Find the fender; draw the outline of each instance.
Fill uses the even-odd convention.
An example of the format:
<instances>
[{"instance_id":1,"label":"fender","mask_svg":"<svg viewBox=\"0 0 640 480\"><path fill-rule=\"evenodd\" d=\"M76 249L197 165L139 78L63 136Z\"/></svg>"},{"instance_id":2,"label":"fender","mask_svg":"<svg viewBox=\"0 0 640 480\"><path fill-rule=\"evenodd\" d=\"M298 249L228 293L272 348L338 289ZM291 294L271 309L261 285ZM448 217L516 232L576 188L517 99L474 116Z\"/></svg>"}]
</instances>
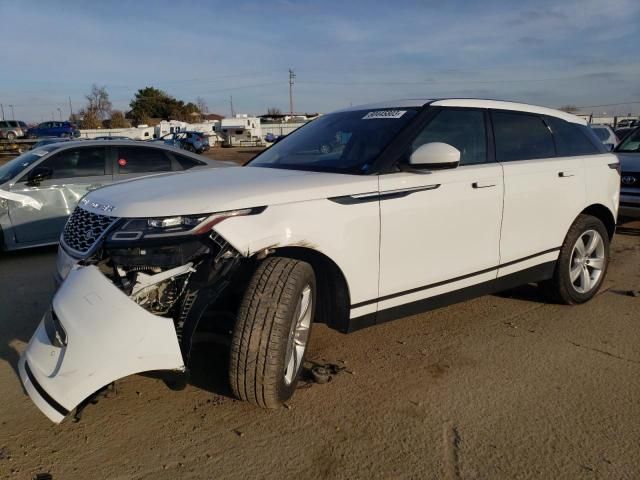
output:
<instances>
[{"instance_id":1,"label":"fender","mask_svg":"<svg viewBox=\"0 0 640 480\"><path fill-rule=\"evenodd\" d=\"M379 202L375 201L350 204L341 204L325 199L270 206L259 215L230 218L213 227L220 235L245 257L250 257L264 251L289 247L304 247L321 253L331 259L344 275L350 294L352 304L378 296L379 247L380 235ZM366 308L372 311L377 307L373 305ZM372 182L377 186L377 179L372 178Z\"/></svg>"}]
</instances>

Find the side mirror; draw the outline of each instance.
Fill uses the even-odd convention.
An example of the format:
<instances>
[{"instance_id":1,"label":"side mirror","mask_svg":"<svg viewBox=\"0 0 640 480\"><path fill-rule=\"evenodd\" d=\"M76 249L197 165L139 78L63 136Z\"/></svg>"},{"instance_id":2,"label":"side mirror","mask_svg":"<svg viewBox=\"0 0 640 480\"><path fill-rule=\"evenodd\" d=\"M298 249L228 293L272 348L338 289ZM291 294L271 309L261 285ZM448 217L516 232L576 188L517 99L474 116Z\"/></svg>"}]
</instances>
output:
<instances>
[{"instance_id":1,"label":"side mirror","mask_svg":"<svg viewBox=\"0 0 640 480\"><path fill-rule=\"evenodd\" d=\"M412 153L409 161L409 165L415 168L426 169L439 169L456 168L459 164L461 155L459 150L448 144L440 142L431 142L421 146Z\"/></svg>"},{"instance_id":2,"label":"side mirror","mask_svg":"<svg viewBox=\"0 0 640 480\"><path fill-rule=\"evenodd\" d=\"M52 168L39 166L35 168L29 172L28 177L27 186L39 186L42 181L49 179L53 176L53 172Z\"/></svg>"}]
</instances>

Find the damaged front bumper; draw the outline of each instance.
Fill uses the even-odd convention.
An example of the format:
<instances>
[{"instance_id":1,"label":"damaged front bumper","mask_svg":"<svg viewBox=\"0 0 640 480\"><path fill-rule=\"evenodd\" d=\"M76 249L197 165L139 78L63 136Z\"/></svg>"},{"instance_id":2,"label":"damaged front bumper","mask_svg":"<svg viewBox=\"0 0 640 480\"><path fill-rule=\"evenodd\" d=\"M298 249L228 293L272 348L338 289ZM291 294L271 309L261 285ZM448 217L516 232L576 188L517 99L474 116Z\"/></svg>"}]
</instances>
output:
<instances>
[{"instance_id":1,"label":"damaged front bumper","mask_svg":"<svg viewBox=\"0 0 640 480\"><path fill-rule=\"evenodd\" d=\"M85 399L103 387L120 378L137 373L158 370L185 371L185 366L173 319L153 314L132 301L94 266L86 266L71 270L53 299L52 310L46 314L29 343L19 362L20 377L27 392L38 408L52 421L58 423Z\"/></svg>"}]
</instances>

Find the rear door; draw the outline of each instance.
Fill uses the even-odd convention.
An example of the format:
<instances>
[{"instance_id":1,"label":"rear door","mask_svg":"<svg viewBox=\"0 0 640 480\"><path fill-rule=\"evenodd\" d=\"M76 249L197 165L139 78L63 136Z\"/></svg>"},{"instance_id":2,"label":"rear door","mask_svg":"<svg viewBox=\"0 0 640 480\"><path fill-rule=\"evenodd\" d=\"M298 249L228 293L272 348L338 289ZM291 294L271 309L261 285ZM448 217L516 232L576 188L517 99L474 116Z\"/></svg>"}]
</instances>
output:
<instances>
[{"instance_id":1,"label":"rear door","mask_svg":"<svg viewBox=\"0 0 640 480\"><path fill-rule=\"evenodd\" d=\"M35 200L41 205L40 209L15 202L9 203L9 216L18 243L47 242L57 241L67 219L81 197L91 190L112 182L110 147L85 146L57 151L32 167L30 171L42 167L51 169L53 176L37 185L29 185L29 171L10 188L12 192L28 196Z\"/></svg>"},{"instance_id":2,"label":"rear door","mask_svg":"<svg viewBox=\"0 0 640 480\"><path fill-rule=\"evenodd\" d=\"M501 267L497 275L502 276L555 260L569 228L576 217L584 207L586 199L584 173L584 162L580 156L563 156L560 138L555 142L552 127L553 119L530 113L495 110L491 113L495 140L496 158L503 166L505 187L504 208L500 246Z\"/></svg>"}]
</instances>

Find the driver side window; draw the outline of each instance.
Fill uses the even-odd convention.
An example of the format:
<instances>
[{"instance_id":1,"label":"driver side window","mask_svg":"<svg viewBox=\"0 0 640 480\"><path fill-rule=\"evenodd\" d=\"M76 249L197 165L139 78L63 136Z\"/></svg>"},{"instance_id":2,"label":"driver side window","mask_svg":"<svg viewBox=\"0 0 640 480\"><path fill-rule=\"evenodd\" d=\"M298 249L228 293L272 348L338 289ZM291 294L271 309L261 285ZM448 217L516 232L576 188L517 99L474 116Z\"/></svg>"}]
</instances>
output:
<instances>
[{"instance_id":1,"label":"driver side window","mask_svg":"<svg viewBox=\"0 0 640 480\"><path fill-rule=\"evenodd\" d=\"M94 147L88 148L84 148L68 149L55 154L40 164L40 166L52 169L52 179L80 177L95 176L101 176L106 174L105 168L106 164L106 149L102 147Z\"/></svg>"},{"instance_id":2,"label":"driver side window","mask_svg":"<svg viewBox=\"0 0 640 480\"><path fill-rule=\"evenodd\" d=\"M449 144L459 150L461 155L460 165L487 163L487 145L484 112L480 110L474 110L444 109L437 114L417 136L412 142L409 155L422 145L433 142L440 142Z\"/></svg>"}]
</instances>

